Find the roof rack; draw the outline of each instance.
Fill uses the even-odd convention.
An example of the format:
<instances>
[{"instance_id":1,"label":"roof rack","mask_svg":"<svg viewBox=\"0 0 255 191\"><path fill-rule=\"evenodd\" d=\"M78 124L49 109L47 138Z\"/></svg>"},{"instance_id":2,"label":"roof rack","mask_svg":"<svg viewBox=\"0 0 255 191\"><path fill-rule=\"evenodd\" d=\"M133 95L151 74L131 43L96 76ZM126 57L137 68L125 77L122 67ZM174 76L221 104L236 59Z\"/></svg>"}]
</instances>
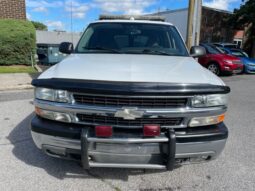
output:
<instances>
[{"instance_id":1,"label":"roof rack","mask_svg":"<svg viewBox=\"0 0 255 191\"><path fill-rule=\"evenodd\" d=\"M99 18L99 20L143 20L156 21L160 21L165 22L165 17L159 16L146 16L130 15L100 15Z\"/></svg>"}]
</instances>

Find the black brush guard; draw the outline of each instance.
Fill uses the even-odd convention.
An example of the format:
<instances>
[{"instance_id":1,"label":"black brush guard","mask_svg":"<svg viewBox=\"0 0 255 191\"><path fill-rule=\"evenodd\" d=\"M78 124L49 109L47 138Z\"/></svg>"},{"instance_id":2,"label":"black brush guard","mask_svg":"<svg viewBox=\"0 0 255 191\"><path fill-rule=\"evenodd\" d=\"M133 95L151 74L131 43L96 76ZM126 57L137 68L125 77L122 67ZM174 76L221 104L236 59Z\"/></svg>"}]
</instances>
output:
<instances>
[{"instance_id":1,"label":"black brush guard","mask_svg":"<svg viewBox=\"0 0 255 191\"><path fill-rule=\"evenodd\" d=\"M100 167L121 168L130 168L151 169L162 169L173 170L175 165L176 140L176 138L175 133L173 129L168 129L165 133L165 137L161 139L155 138L139 138L129 139L107 138L96 138L90 137L89 128L84 129L82 130L81 139L81 162L84 169L88 169L91 167ZM124 163L114 163L114 161L111 163L102 163L94 162L90 160L89 152L89 148L88 147L91 142L110 143L125 143L129 144L142 143L162 143L167 144L167 155L163 154L161 155L166 157L162 160L165 161L164 165L160 164L142 164L128 163L130 164Z\"/></svg>"}]
</instances>

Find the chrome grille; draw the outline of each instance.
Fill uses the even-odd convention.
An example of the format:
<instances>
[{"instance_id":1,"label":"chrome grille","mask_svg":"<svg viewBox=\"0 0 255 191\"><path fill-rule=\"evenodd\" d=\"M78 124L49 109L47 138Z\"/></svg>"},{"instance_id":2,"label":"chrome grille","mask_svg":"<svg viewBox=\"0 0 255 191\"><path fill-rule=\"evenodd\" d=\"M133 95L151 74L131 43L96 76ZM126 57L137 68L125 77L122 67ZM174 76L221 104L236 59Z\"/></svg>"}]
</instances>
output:
<instances>
[{"instance_id":1,"label":"chrome grille","mask_svg":"<svg viewBox=\"0 0 255 191\"><path fill-rule=\"evenodd\" d=\"M169 118L165 117L151 118L148 117L138 118L134 120L127 120L122 118L107 116L96 115L84 114L77 114L77 119L78 117L79 122L83 122L87 124L100 125L122 126L134 126L141 127L146 124L156 124L162 126L178 126L182 124L183 118Z\"/></svg>"},{"instance_id":2,"label":"chrome grille","mask_svg":"<svg viewBox=\"0 0 255 191\"><path fill-rule=\"evenodd\" d=\"M131 97L111 96L86 95L82 94L73 94L73 97L75 101L75 103L80 104L86 104L96 106L103 106L120 107L127 106L145 108L178 108L185 107L187 103L187 98L181 98L161 97Z\"/></svg>"}]
</instances>

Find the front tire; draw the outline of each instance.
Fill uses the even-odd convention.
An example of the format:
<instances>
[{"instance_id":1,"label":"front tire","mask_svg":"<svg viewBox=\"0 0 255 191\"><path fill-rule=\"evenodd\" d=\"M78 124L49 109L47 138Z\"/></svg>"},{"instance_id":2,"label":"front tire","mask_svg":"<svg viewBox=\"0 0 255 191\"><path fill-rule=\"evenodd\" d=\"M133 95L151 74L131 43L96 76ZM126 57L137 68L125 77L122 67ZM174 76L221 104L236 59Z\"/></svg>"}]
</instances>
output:
<instances>
[{"instance_id":1,"label":"front tire","mask_svg":"<svg viewBox=\"0 0 255 191\"><path fill-rule=\"evenodd\" d=\"M207 69L218 76L220 75L220 66L219 68L218 64L214 63L212 63L208 65L207 68Z\"/></svg>"}]
</instances>

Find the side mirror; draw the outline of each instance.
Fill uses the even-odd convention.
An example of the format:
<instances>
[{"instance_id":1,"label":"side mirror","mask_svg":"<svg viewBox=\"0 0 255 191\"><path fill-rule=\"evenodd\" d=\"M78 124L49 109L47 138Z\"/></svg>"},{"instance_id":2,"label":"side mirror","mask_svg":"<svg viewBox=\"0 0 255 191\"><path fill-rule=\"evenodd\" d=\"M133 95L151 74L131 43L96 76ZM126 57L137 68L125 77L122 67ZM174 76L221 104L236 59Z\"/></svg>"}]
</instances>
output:
<instances>
[{"instance_id":1,"label":"side mirror","mask_svg":"<svg viewBox=\"0 0 255 191\"><path fill-rule=\"evenodd\" d=\"M190 56L191 56L195 58L201 57L205 55L206 55L206 51L204 47L200 46L192 46L190 50Z\"/></svg>"},{"instance_id":2,"label":"side mirror","mask_svg":"<svg viewBox=\"0 0 255 191\"><path fill-rule=\"evenodd\" d=\"M71 54L73 52L74 48L72 43L68 42L62 42L59 47L59 51L66 54Z\"/></svg>"}]
</instances>

